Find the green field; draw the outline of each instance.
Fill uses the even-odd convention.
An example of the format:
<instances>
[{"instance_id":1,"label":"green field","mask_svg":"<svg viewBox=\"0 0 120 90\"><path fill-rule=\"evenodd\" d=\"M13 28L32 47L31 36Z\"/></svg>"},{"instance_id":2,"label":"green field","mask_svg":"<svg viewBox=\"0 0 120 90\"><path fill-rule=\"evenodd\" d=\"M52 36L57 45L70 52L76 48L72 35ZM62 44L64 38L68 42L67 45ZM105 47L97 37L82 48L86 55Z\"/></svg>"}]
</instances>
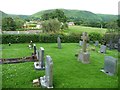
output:
<instances>
[{"instance_id":1,"label":"green field","mask_svg":"<svg viewBox=\"0 0 120 90\"><path fill-rule=\"evenodd\" d=\"M98 32L96 33L106 34L104 33L108 30L103 28L102 29L100 28L89 27L81 26L69 26L69 28L63 31L66 33L77 33L88 32L88 34L92 32Z\"/></svg>"},{"instance_id":2,"label":"green field","mask_svg":"<svg viewBox=\"0 0 120 90\"><path fill-rule=\"evenodd\" d=\"M36 43L37 48L39 49L39 47L44 47L45 51L45 56L48 55L49 55L52 57L53 61L53 80L54 88L117 88L118 86L118 78L117 74L114 76L109 76L101 72L100 71L104 64L104 57L109 55L117 58L118 53L117 52L116 50L112 50L112 51L109 50L108 49L106 54L102 54L97 51L99 51L99 47L96 48L96 51L90 51L92 50L90 49L95 47L92 45L89 46L88 50L90 53L90 64L82 64L81 62L77 61L77 59L75 56L75 55L81 48L78 43L62 43L62 49L58 49L57 47L57 43ZM32 81L33 80L42 76L45 74L45 71L36 71L34 68L33 62L25 62L27 63L11 64L3 64L2 67L2 87L5 88L34 88ZM21 57L30 56L33 51L28 48L28 44L12 44L9 48L8 44L3 44L2 46L3 48L2 53L2 57L5 58Z\"/></svg>"}]
</instances>

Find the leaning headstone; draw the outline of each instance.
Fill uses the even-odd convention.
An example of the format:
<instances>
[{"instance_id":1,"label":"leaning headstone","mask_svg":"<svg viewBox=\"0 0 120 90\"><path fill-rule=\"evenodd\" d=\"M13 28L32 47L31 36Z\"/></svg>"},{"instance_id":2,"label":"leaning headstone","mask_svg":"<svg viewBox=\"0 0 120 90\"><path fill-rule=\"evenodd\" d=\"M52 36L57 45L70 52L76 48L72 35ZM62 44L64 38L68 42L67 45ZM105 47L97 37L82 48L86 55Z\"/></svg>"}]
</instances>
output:
<instances>
[{"instance_id":1,"label":"leaning headstone","mask_svg":"<svg viewBox=\"0 0 120 90\"><path fill-rule=\"evenodd\" d=\"M86 50L87 46L87 42L88 38L87 32L83 32L83 36L81 38L83 39L83 43L82 50L79 54L78 57L78 61L79 59L82 63L86 64L90 63L89 57L90 59L90 55Z\"/></svg>"},{"instance_id":2,"label":"leaning headstone","mask_svg":"<svg viewBox=\"0 0 120 90\"><path fill-rule=\"evenodd\" d=\"M36 44L33 44L34 52L35 56L36 54Z\"/></svg>"},{"instance_id":3,"label":"leaning headstone","mask_svg":"<svg viewBox=\"0 0 120 90\"><path fill-rule=\"evenodd\" d=\"M79 41L79 45L82 46L83 45L83 41Z\"/></svg>"},{"instance_id":4,"label":"leaning headstone","mask_svg":"<svg viewBox=\"0 0 120 90\"><path fill-rule=\"evenodd\" d=\"M101 45L100 49L100 53L106 53L106 46L105 45Z\"/></svg>"},{"instance_id":5,"label":"leaning headstone","mask_svg":"<svg viewBox=\"0 0 120 90\"><path fill-rule=\"evenodd\" d=\"M58 48L61 49L61 41L60 37L57 38Z\"/></svg>"},{"instance_id":6,"label":"leaning headstone","mask_svg":"<svg viewBox=\"0 0 120 90\"><path fill-rule=\"evenodd\" d=\"M100 70L103 72L107 74L108 75L113 76L117 71L117 59L112 57L113 56L105 56L104 64L104 68Z\"/></svg>"},{"instance_id":7,"label":"leaning headstone","mask_svg":"<svg viewBox=\"0 0 120 90\"><path fill-rule=\"evenodd\" d=\"M53 88L53 63L52 58L48 55L47 54L46 59L45 72L45 76L41 77L40 78L40 83L43 88Z\"/></svg>"},{"instance_id":8,"label":"leaning headstone","mask_svg":"<svg viewBox=\"0 0 120 90\"><path fill-rule=\"evenodd\" d=\"M95 41L95 46L98 46L99 45L99 41Z\"/></svg>"},{"instance_id":9,"label":"leaning headstone","mask_svg":"<svg viewBox=\"0 0 120 90\"><path fill-rule=\"evenodd\" d=\"M45 69L44 64L44 48L42 47L40 47L39 54L38 53L38 58L39 62L34 62L34 65L35 69L40 70L44 70Z\"/></svg>"}]
</instances>

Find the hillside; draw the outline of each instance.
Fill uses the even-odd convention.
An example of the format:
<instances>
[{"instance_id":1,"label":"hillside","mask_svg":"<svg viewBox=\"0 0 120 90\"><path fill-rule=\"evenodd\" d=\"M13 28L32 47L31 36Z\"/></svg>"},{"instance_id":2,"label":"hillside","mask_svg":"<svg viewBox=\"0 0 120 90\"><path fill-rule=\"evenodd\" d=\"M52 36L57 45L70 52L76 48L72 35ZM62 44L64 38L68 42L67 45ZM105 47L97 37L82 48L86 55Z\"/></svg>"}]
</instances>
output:
<instances>
[{"instance_id":1,"label":"hillside","mask_svg":"<svg viewBox=\"0 0 120 90\"><path fill-rule=\"evenodd\" d=\"M60 9L63 10L66 16L70 19L75 19L76 18L80 20L84 20L95 21L100 21L107 22L113 20L117 20L117 15L113 15L101 14L96 14L88 11L76 10L64 9ZM51 10L46 10L38 12L30 16L35 17L41 17L43 14L52 12L56 9L49 9Z\"/></svg>"},{"instance_id":2,"label":"hillside","mask_svg":"<svg viewBox=\"0 0 120 90\"><path fill-rule=\"evenodd\" d=\"M2 11L0 11L0 15L2 15L2 18L7 17L17 18L26 19L30 17L27 15L17 15L11 14L7 14Z\"/></svg>"}]
</instances>

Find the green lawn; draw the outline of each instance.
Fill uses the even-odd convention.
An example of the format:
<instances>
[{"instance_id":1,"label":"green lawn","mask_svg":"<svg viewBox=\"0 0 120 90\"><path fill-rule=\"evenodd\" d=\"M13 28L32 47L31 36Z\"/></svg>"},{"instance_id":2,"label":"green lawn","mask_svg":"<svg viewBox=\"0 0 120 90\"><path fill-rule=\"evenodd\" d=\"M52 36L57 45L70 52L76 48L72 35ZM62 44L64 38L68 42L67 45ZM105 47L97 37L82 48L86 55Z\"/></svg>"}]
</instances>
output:
<instances>
[{"instance_id":1,"label":"green lawn","mask_svg":"<svg viewBox=\"0 0 120 90\"><path fill-rule=\"evenodd\" d=\"M97 51L93 51L90 50L91 46L88 49L90 53L90 64L82 64L81 62L77 61L77 58L75 57L75 53L77 53L81 48L78 43L62 43L62 49L58 49L57 47L57 43L37 43L37 48L42 47L44 47L45 51L45 56L48 55L49 55L52 57L54 66L53 69L53 83L55 88L117 88L118 86L118 79L117 75L113 76L109 76L101 72L100 71L104 64L104 57L108 55L112 56L117 58L117 52L116 50L112 50L112 51L109 50L108 49L106 54L102 54L98 53L99 49L100 48L96 48L96 49ZM44 75L45 73L45 71L36 71L34 68L33 62L25 62L27 63L11 64L3 64L2 67L2 87L5 88L33 88L32 81L32 80ZM27 44L11 44L13 45L9 47L6 43L2 45L3 49L3 53L2 54L3 58L7 58L20 57L30 56L33 50L30 50L27 46L29 45Z\"/></svg>"},{"instance_id":2,"label":"green lawn","mask_svg":"<svg viewBox=\"0 0 120 90\"><path fill-rule=\"evenodd\" d=\"M69 26L69 29L64 30L65 33L79 33L86 32L90 33L93 32L97 32L103 34L108 30L106 29L102 28L104 29L91 27L79 26Z\"/></svg>"}]
</instances>

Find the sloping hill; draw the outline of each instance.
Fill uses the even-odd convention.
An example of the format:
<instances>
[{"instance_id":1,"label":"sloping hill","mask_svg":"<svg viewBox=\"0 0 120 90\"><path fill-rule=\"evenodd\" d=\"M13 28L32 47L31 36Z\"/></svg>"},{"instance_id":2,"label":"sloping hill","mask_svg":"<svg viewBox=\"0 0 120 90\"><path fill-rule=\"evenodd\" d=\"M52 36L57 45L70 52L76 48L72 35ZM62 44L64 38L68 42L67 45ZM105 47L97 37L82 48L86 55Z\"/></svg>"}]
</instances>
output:
<instances>
[{"instance_id":1,"label":"sloping hill","mask_svg":"<svg viewBox=\"0 0 120 90\"><path fill-rule=\"evenodd\" d=\"M105 21L105 22L113 20L117 20L117 15L112 15L100 14L96 14L88 11L76 10L64 9L60 9L64 11L65 15L69 18L74 18L75 19L76 18L80 20L84 20L95 21ZM56 9L49 9L51 10L46 10L38 12L30 16L35 17L39 17L40 18L43 14L52 12Z\"/></svg>"}]
</instances>

